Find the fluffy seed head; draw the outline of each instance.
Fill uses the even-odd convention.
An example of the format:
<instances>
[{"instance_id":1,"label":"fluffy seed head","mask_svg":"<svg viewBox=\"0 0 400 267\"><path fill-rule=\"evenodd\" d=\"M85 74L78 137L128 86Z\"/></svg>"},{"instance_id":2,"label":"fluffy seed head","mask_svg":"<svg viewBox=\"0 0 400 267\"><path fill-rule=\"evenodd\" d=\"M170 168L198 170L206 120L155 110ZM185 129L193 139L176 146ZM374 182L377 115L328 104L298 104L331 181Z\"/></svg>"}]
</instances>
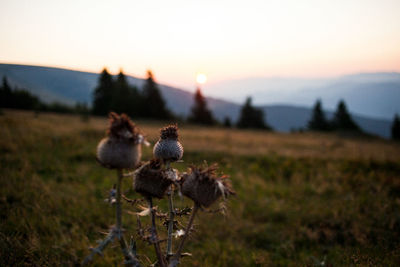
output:
<instances>
[{"instance_id":1,"label":"fluffy seed head","mask_svg":"<svg viewBox=\"0 0 400 267\"><path fill-rule=\"evenodd\" d=\"M174 125L169 125L165 127L160 130L160 138L163 139L169 139L178 140L179 135L178 134L178 128L176 124Z\"/></svg>"},{"instance_id":2,"label":"fluffy seed head","mask_svg":"<svg viewBox=\"0 0 400 267\"><path fill-rule=\"evenodd\" d=\"M216 201L220 196L227 197L231 195L235 194L227 177L223 175L218 177L216 174L217 167L215 163L213 166L203 168L194 166L189 169L187 173L182 176L181 183L182 193L186 196L190 198L200 206L208 207Z\"/></svg>"},{"instance_id":3,"label":"fluffy seed head","mask_svg":"<svg viewBox=\"0 0 400 267\"><path fill-rule=\"evenodd\" d=\"M139 141L139 131L136 125L131 121L129 117L125 114L118 115L118 114L114 112L110 112L109 115L109 127L107 131L107 135L112 138L121 139L125 139L135 142L133 143L138 143Z\"/></svg>"},{"instance_id":4,"label":"fluffy seed head","mask_svg":"<svg viewBox=\"0 0 400 267\"><path fill-rule=\"evenodd\" d=\"M113 112L109 114L110 123L107 132L107 137L101 140L97 147L97 159L104 167L111 168L134 168L139 163L141 155L141 148L139 131L135 125L126 114L122 114L121 116Z\"/></svg>"},{"instance_id":5,"label":"fluffy seed head","mask_svg":"<svg viewBox=\"0 0 400 267\"><path fill-rule=\"evenodd\" d=\"M165 161L177 161L181 159L183 155L183 147L178 140L178 127L175 125L170 125L161 129L160 138L153 148L153 154L155 158Z\"/></svg>"},{"instance_id":6,"label":"fluffy seed head","mask_svg":"<svg viewBox=\"0 0 400 267\"><path fill-rule=\"evenodd\" d=\"M148 162L147 162L136 171L135 170L135 175L133 185L135 191L147 197L156 197L161 199L164 195L170 184L172 184L172 180L169 179L167 173L161 167L161 161L154 159Z\"/></svg>"}]
</instances>

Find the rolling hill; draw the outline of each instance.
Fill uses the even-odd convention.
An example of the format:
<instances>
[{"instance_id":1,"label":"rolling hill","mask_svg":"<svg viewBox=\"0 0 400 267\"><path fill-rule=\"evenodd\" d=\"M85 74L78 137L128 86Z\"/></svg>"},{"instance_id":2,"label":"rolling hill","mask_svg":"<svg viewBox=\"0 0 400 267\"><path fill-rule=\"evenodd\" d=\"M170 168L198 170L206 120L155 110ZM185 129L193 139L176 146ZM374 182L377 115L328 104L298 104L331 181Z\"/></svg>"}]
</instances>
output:
<instances>
[{"instance_id":1,"label":"rolling hill","mask_svg":"<svg viewBox=\"0 0 400 267\"><path fill-rule=\"evenodd\" d=\"M58 68L35 66L8 64L0 64L0 76L6 76L12 86L16 86L27 90L38 96L44 101L48 102L57 101L70 104L78 102L85 102L90 103L92 93L97 84L98 74L94 73L70 70ZM311 108L293 105L262 105L261 107L266 114L266 118L269 124L276 130L285 132L295 129L305 127L311 115ZM160 84L160 89L166 101L168 106L173 112L182 116L189 114L193 101L192 93L181 89ZM236 121L238 117L240 109L240 105L236 103L212 97L207 97L208 105L219 120L230 117L232 121ZM366 131L372 134L378 135L386 138L390 136L390 125L391 123L389 119L377 119L359 115L353 114L355 121ZM128 82L141 88L144 80L127 75ZM381 100L376 99L376 101L391 103L391 105L398 100L397 95L392 99L382 92ZM338 86L341 93L346 94L345 86ZM312 105L314 101L311 98L307 105ZM327 117L332 116L332 112L328 110ZM396 92L396 86L389 90ZM350 108L353 104L352 102L348 102ZM324 81L317 81L321 84ZM373 91L372 85L370 91ZM341 97L338 94L336 98Z\"/></svg>"},{"instance_id":2,"label":"rolling hill","mask_svg":"<svg viewBox=\"0 0 400 267\"><path fill-rule=\"evenodd\" d=\"M205 93L214 97L221 97L228 96L230 101L241 103L247 95L253 96L254 103L258 105L271 105L279 103L283 103L298 106L310 106L318 97L322 100L324 108L334 110L340 99L344 99L349 105L349 110L354 113L373 118L392 120L395 113L400 113L400 73L391 72L393 73L364 73L348 75L332 78L314 79L278 77L266 78L250 78L224 81L213 84L209 84Z\"/></svg>"}]
</instances>

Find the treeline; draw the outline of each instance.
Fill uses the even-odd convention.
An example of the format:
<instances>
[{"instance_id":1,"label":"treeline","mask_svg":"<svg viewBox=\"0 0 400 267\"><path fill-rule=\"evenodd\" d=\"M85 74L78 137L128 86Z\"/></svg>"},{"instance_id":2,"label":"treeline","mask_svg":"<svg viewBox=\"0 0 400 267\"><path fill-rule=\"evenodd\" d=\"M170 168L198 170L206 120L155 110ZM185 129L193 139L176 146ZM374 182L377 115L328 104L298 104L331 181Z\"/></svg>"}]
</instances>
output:
<instances>
[{"instance_id":1,"label":"treeline","mask_svg":"<svg viewBox=\"0 0 400 267\"><path fill-rule=\"evenodd\" d=\"M322 108L321 100L317 100L313 108L311 118L308 123L308 129L314 131L346 131L357 132L361 133L362 131L360 127L355 123L350 114L344 101L340 100L337 106L336 110L332 119L330 120L327 119Z\"/></svg>"},{"instance_id":2,"label":"treeline","mask_svg":"<svg viewBox=\"0 0 400 267\"><path fill-rule=\"evenodd\" d=\"M311 118L308 123L307 128L312 131L328 132L333 131L341 131L358 133L362 133L362 129L356 123L352 118L348 110L344 100L340 100L335 111L333 116L331 120L327 119L323 110L321 100L317 100L313 108ZM392 124L391 129L391 135L392 139L396 140L400 140L400 120L399 115L395 114Z\"/></svg>"},{"instance_id":3,"label":"treeline","mask_svg":"<svg viewBox=\"0 0 400 267\"><path fill-rule=\"evenodd\" d=\"M238 120L233 123L229 117L225 117L223 122L219 122L208 107L206 99L198 87L195 93L193 105L187 118L180 118L169 110L151 71L147 71L147 77L141 89L129 84L126 77L122 71L114 78L105 68L99 77L98 84L93 93L93 100L91 109L86 103L78 103L72 106L56 102L50 103L44 103L38 97L23 89L10 87L6 77L4 77L0 91L0 108L10 108L30 110L80 114L87 118L90 114L103 116L112 111L120 113L126 113L132 117L162 120L178 120L196 124L209 125L221 125L227 127L272 130L272 128L267 122L266 114L259 108L253 107L251 97L247 98L241 108ZM361 129L352 118L344 101L340 101L331 120L327 119L323 110L321 101L317 100L313 108L311 117L306 130L327 132L332 131L342 131L362 133ZM400 141L400 118L396 113L391 128L392 138Z\"/></svg>"},{"instance_id":4,"label":"treeline","mask_svg":"<svg viewBox=\"0 0 400 267\"><path fill-rule=\"evenodd\" d=\"M203 95L200 88L197 88L193 100L193 105L187 118L179 118L168 109L151 71L147 71L147 77L141 90L135 86L130 85L122 71L114 78L105 68L100 75L98 84L94 91L92 109L92 113L96 115L106 115L110 111L123 112L135 118L142 118L166 120L185 120L190 123L206 125L223 125L227 127L232 127L233 125L229 117L225 118L224 122L220 122L216 119L207 105L206 99ZM248 98L242 109L240 118L235 125L240 128L248 128L271 129L265 122L264 114L261 109L254 108L251 104L251 98Z\"/></svg>"},{"instance_id":5,"label":"treeline","mask_svg":"<svg viewBox=\"0 0 400 267\"><path fill-rule=\"evenodd\" d=\"M2 85L0 88L0 108L7 108L27 110L34 110L38 112L42 111L45 112L70 113L85 114L89 114L89 109L86 103L78 103L74 106L72 106L57 102L50 103L46 103L42 101L36 96L32 94L27 90L16 87L12 88L9 84L7 78L3 77L2 81Z\"/></svg>"},{"instance_id":6,"label":"treeline","mask_svg":"<svg viewBox=\"0 0 400 267\"><path fill-rule=\"evenodd\" d=\"M134 118L147 118L165 120L173 119L175 116L167 107L165 102L154 79L153 75L151 71L147 71L147 78L141 91L135 86L129 84L126 77L121 70L115 80L105 68L100 75L98 85L94 91L92 107L92 113L95 115L106 115L111 111L120 113L123 112Z\"/></svg>"},{"instance_id":7,"label":"treeline","mask_svg":"<svg viewBox=\"0 0 400 267\"><path fill-rule=\"evenodd\" d=\"M233 124L228 116L222 123L216 119L207 105L208 104L199 87L195 92L193 105L187 118L183 118L179 117L169 110L151 71L147 71L147 77L141 90L135 86L129 84L126 77L122 71L114 78L105 68L99 76L98 84L93 93L93 100L91 109L86 103L78 103L74 106L67 105L59 102L45 103L25 89L11 88L6 77L3 77L2 87L0 87L0 108L9 108L49 112L81 114L87 116L90 114L102 116L106 115L111 111L121 113L125 113L134 118L141 118L163 120L175 120L186 121L193 124L210 125L221 125L228 127L270 129L272 128L265 123L263 111L252 106L251 102L251 98L248 98L242 109L240 117L237 123Z\"/></svg>"}]
</instances>

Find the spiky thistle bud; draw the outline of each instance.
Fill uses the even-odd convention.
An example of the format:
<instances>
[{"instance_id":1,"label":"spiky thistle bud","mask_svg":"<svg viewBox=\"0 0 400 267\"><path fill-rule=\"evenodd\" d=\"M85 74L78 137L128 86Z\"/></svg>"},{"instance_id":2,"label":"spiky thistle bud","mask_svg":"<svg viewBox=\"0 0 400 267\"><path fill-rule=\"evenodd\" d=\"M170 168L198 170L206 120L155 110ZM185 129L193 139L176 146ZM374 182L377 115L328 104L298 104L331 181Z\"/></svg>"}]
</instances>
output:
<instances>
[{"instance_id":1,"label":"spiky thistle bud","mask_svg":"<svg viewBox=\"0 0 400 267\"><path fill-rule=\"evenodd\" d=\"M109 112L109 127L107 131L107 137L100 141L97 147L97 159L104 167L111 168L116 168L120 169L125 168L134 168L139 162L141 155L141 141L143 138L139 133L138 127L134 124L126 114L119 115L113 112Z\"/></svg>"},{"instance_id":2,"label":"spiky thistle bud","mask_svg":"<svg viewBox=\"0 0 400 267\"><path fill-rule=\"evenodd\" d=\"M169 177L166 170L162 169L160 160L154 159L148 162L147 162L138 169L135 172L133 184L134 190L139 193L147 197L153 197L162 198L164 195L167 189L173 182Z\"/></svg>"},{"instance_id":3,"label":"spiky thistle bud","mask_svg":"<svg viewBox=\"0 0 400 267\"><path fill-rule=\"evenodd\" d=\"M227 197L227 196L235 194L233 190L229 181L225 175L217 176L216 174L217 166L218 165L214 164L209 167L207 166L203 168L199 167L193 166L189 169L187 173L182 176L181 183L182 193L191 199L197 204L201 206L208 207L214 203L220 196Z\"/></svg>"},{"instance_id":4,"label":"spiky thistle bud","mask_svg":"<svg viewBox=\"0 0 400 267\"><path fill-rule=\"evenodd\" d=\"M177 125L170 125L161 129L160 134L160 138L153 148L153 154L156 159L159 159L165 162L169 161L170 162L177 161L181 159L183 155L183 147L178 140L178 129Z\"/></svg>"}]
</instances>

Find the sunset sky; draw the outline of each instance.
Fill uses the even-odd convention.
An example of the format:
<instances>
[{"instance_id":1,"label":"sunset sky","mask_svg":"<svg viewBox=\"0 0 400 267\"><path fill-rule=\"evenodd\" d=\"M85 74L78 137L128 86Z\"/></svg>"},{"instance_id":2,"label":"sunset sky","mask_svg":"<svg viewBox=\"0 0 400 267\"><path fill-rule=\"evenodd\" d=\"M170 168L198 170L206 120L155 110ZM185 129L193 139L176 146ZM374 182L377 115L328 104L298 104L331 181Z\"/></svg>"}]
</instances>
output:
<instances>
[{"instance_id":1,"label":"sunset sky","mask_svg":"<svg viewBox=\"0 0 400 267\"><path fill-rule=\"evenodd\" d=\"M400 71L400 0L368 0L264 1L218 1L214 0L192 1L110 1L0 0L0 63L14 63L62 67L78 70L98 72L105 66L114 74L121 68L128 74L143 78L147 69L152 69L159 82L190 89L194 87L196 73L205 73L209 84L224 80L253 77L289 76L306 77L323 77L362 72L389 71Z\"/></svg>"}]
</instances>

